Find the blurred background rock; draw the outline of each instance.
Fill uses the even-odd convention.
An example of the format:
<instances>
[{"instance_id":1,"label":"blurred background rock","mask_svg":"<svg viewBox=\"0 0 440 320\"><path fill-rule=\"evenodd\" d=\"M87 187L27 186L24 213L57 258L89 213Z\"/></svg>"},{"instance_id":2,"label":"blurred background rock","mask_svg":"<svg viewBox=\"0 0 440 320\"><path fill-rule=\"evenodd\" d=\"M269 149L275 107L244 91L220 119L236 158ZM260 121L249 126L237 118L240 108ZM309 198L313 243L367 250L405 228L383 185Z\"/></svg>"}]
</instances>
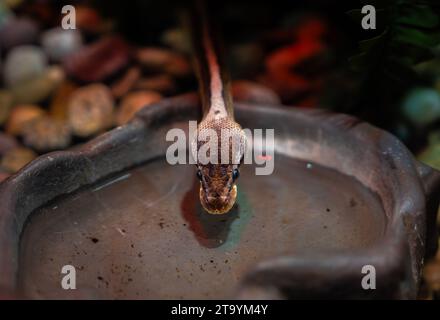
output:
<instances>
[{"instance_id":1,"label":"blurred background rock","mask_svg":"<svg viewBox=\"0 0 440 320\"><path fill-rule=\"evenodd\" d=\"M220 11L214 14L223 34L228 63L233 79L232 89L235 100L269 104L283 104L298 108L323 108L355 115L398 136L421 161L440 170L440 8L436 1L389 0L353 1L242 1L223 0ZM167 97L197 90L197 85L193 73L188 39L182 29L182 1L117 0L95 1L17 0L0 0L0 183L39 155L51 151L67 149L81 144L101 133L128 122L139 109ZM440 260L438 256L427 265L421 298L440 298ZM373 4L377 11L377 30L362 30L360 8L365 4ZM76 30L64 30L60 27L63 16L61 9L65 5L73 5L76 10Z\"/></svg>"}]
</instances>

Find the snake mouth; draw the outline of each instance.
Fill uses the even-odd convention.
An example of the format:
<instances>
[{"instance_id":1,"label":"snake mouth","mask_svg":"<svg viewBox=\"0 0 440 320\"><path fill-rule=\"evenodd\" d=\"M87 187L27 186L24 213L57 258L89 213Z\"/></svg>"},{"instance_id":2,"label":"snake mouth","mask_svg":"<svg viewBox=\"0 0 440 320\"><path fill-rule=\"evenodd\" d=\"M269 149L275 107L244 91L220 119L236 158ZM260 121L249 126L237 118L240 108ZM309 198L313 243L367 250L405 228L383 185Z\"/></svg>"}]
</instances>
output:
<instances>
[{"instance_id":1,"label":"snake mouth","mask_svg":"<svg viewBox=\"0 0 440 320\"><path fill-rule=\"evenodd\" d=\"M204 209L210 214L225 214L229 212L235 204L237 193L237 186L234 184L228 196L217 198L208 198L205 193L201 186L199 193L200 201Z\"/></svg>"}]
</instances>

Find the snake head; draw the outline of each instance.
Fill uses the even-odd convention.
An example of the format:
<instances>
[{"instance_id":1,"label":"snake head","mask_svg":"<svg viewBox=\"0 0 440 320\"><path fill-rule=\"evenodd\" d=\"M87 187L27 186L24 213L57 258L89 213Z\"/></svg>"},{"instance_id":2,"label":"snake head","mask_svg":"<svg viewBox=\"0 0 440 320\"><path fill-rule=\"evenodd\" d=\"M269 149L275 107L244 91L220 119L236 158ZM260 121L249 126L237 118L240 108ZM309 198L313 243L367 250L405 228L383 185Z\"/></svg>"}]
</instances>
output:
<instances>
[{"instance_id":1,"label":"snake head","mask_svg":"<svg viewBox=\"0 0 440 320\"><path fill-rule=\"evenodd\" d=\"M231 210L236 200L237 192L237 187L235 183L239 175L239 171L238 166L217 164L208 164L206 165L199 165L198 168L197 175L200 181L200 188L199 195L200 201L203 207L208 213L215 214L224 214Z\"/></svg>"},{"instance_id":2,"label":"snake head","mask_svg":"<svg viewBox=\"0 0 440 320\"><path fill-rule=\"evenodd\" d=\"M239 166L243 159L246 145L246 137L244 132L238 124L231 119L227 118L202 121L199 125L197 135L197 139L193 142L191 147L194 159L197 159L197 175L200 181L200 187L199 196L201 204L208 213L215 214L223 214L228 212L233 206L236 200L237 194L237 190L236 181L239 176ZM224 159L225 154L227 160ZM203 158L208 160L200 160Z\"/></svg>"}]
</instances>

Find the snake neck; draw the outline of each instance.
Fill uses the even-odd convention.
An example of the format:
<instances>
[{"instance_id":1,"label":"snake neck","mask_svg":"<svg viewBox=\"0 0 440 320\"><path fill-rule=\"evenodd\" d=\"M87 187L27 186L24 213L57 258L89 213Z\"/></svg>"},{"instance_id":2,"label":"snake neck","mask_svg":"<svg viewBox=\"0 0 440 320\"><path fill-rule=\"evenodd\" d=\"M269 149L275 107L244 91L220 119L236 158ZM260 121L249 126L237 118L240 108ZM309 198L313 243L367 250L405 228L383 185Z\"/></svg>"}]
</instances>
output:
<instances>
[{"instance_id":1,"label":"snake neck","mask_svg":"<svg viewBox=\"0 0 440 320\"><path fill-rule=\"evenodd\" d=\"M219 41L214 41L214 33L212 27L209 23L208 16L204 1L197 1L192 15L191 22L191 34L195 56L195 67L198 80L203 112L203 119L211 120L225 118L234 119L232 100L229 77L225 65L223 58L222 51L219 45Z\"/></svg>"}]
</instances>

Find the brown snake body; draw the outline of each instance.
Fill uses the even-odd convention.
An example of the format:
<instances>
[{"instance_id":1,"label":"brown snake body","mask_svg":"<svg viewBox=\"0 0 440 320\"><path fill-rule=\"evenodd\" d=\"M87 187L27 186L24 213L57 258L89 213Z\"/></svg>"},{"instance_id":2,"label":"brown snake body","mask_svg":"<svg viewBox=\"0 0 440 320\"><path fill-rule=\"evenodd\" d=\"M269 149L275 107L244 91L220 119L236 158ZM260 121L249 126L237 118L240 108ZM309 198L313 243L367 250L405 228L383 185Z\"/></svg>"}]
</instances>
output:
<instances>
[{"instance_id":1,"label":"brown snake body","mask_svg":"<svg viewBox=\"0 0 440 320\"><path fill-rule=\"evenodd\" d=\"M208 23L207 14L203 2L199 0L191 16L191 34L195 59L195 64L201 96L203 112L203 117L197 128L197 138L191 146L193 157L196 161L197 175L200 181L199 199L202 205L206 211L212 214L225 214L234 206L237 194L236 181L239 175L239 166L245 152L246 138L241 126L234 119L233 105L228 75L221 59L220 51L213 40L212 31ZM215 146L209 143L215 140ZM208 144L212 148L205 148Z\"/></svg>"}]
</instances>

